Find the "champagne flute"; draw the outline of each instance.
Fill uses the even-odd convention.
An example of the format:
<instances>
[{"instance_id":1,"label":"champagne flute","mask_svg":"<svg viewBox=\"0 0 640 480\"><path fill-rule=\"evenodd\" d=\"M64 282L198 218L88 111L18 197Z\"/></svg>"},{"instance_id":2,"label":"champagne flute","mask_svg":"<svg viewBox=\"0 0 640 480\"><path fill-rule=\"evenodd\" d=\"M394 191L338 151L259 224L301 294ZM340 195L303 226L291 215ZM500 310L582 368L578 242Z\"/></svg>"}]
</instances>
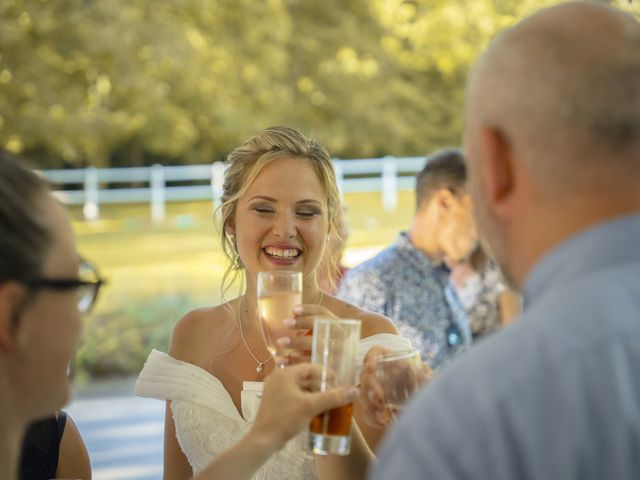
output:
<instances>
[{"instance_id":1,"label":"champagne flute","mask_svg":"<svg viewBox=\"0 0 640 480\"><path fill-rule=\"evenodd\" d=\"M415 350L407 350L405 351L398 351L376 357L375 372L376 377L384 393L383 399L383 403L391 420L395 420L396 416L400 414L407 401L420 387L423 368L419 352Z\"/></svg>"},{"instance_id":2,"label":"champagne flute","mask_svg":"<svg viewBox=\"0 0 640 480\"><path fill-rule=\"evenodd\" d=\"M258 272L257 287L258 311L261 329L266 346L272 357L290 355L291 349L280 346L277 342L278 338L288 337L292 332L283 325L283 320L293 316L293 307L302 303L302 272L278 270L280 271Z\"/></svg>"}]
</instances>

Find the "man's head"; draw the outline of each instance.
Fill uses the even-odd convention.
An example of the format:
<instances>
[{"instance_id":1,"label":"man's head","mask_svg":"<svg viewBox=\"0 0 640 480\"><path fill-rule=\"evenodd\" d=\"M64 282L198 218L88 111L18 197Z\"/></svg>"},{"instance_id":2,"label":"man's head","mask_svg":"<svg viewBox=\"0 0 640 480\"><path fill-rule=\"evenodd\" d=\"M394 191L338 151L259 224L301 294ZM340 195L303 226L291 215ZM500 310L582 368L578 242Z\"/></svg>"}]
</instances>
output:
<instances>
[{"instance_id":1,"label":"man's head","mask_svg":"<svg viewBox=\"0 0 640 480\"><path fill-rule=\"evenodd\" d=\"M427 158L426 165L416 176L416 218L411 232L412 240L430 256L435 258L443 256L452 261L458 261L468 256L476 245L477 237L475 226L472 216L471 200L466 187L466 169L462 152L457 149L449 149L436 152Z\"/></svg>"},{"instance_id":2,"label":"man's head","mask_svg":"<svg viewBox=\"0 0 640 480\"><path fill-rule=\"evenodd\" d=\"M515 286L520 287L533 266L545 252L566 238L596 223L640 209L640 48L640 24L632 17L608 7L582 2L571 2L540 11L499 36L479 61L470 76L467 92L465 147L468 164L469 183L479 227L508 278Z\"/></svg>"}]
</instances>

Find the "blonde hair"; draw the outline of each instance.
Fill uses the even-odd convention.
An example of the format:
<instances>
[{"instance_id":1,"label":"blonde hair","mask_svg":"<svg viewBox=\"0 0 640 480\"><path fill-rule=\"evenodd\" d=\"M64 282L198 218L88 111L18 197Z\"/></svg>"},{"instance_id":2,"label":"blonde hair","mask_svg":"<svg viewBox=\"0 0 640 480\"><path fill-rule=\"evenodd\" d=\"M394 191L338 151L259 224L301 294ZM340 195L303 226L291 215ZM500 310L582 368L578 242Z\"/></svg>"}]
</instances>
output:
<instances>
[{"instance_id":1,"label":"blonde hair","mask_svg":"<svg viewBox=\"0 0 640 480\"><path fill-rule=\"evenodd\" d=\"M223 276L221 289L223 297L225 293L244 268L237 252L233 236L228 233L226 228L235 215L238 201L264 168L275 160L288 157L307 159L313 167L326 195L328 219L328 235L342 235L339 224L340 198L331 158L327 150L314 139L308 138L298 131L287 127L270 127L256 134L234 150L228 155L221 204L218 208L220 219L220 233L223 252L230 262ZM329 262L322 260L319 269L319 274L335 279L339 266L334 262Z\"/></svg>"}]
</instances>

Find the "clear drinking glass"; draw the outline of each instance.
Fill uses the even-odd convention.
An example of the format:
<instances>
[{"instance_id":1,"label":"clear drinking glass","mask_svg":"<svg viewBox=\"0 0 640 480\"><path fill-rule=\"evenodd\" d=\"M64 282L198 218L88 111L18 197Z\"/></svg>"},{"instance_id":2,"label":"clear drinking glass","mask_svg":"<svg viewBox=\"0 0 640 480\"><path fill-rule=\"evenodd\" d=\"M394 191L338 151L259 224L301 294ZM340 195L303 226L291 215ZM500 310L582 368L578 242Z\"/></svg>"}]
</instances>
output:
<instances>
[{"instance_id":1,"label":"clear drinking glass","mask_svg":"<svg viewBox=\"0 0 640 480\"><path fill-rule=\"evenodd\" d=\"M376 357L375 372L376 377L384 393L383 402L391 420L394 420L404 407L408 399L419 389L421 384L420 379L424 374L420 354L417 350L404 350L381 355Z\"/></svg>"},{"instance_id":2,"label":"clear drinking glass","mask_svg":"<svg viewBox=\"0 0 640 480\"><path fill-rule=\"evenodd\" d=\"M302 303L302 273L291 271L267 271L258 273L257 282L257 289L258 311L262 333L268 350L272 356L285 356L289 354L291 349L282 347L277 343L277 339L291 335L289 330L283 325L282 320L293 317L293 307Z\"/></svg>"},{"instance_id":3,"label":"clear drinking glass","mask_svg":"<svg viewBox=\"0 0 640 480\"><path fill-rule=\"evenodd\" d=\"M360 338L361 323L359 320L335 319L321 317L314 320L311 363L322 365L322 376L320 386L320 391L343 385L356 385L356 355ZM314 453L322 455L334 454L339 455L348 455L350 451L351 437L351 421L353 405L351 404L325 412L312 419L309 429L310 447Z\"/></svg>"}]
</instances>

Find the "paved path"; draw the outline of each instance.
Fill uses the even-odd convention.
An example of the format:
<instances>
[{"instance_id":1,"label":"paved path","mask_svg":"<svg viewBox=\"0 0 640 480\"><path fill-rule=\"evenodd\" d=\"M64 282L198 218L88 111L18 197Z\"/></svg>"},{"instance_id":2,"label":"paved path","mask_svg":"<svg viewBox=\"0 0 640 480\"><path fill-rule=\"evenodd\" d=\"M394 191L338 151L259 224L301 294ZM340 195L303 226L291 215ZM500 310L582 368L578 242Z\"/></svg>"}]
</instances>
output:
<instances>
[{"instance_id":1,"label":"paved path","mask_svg":"<svg viewBox=\"0 0 640 480\"><path fill-rule=\"evenodd\" d=\"M65 410L72 416L88 448L92 466L94 480L157 480L162 478L162 446L164 415L164 402L156 400L134 397L131 392L133 383L132 379L122 381L102 383L78 394Z\"/></svg>"}]
</instances>

